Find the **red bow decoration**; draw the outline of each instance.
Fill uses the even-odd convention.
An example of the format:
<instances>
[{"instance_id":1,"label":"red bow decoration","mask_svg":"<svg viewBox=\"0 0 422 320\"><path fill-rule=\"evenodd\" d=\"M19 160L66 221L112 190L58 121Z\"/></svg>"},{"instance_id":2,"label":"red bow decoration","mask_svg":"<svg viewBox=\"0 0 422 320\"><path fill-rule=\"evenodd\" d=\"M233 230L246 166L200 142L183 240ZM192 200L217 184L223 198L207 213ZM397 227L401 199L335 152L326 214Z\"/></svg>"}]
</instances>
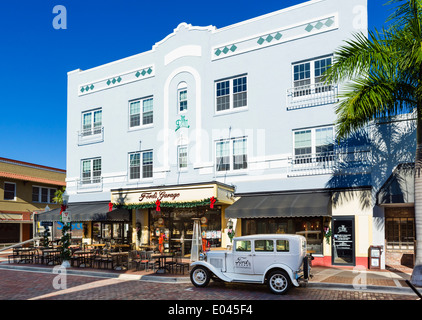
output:
<instances>
[{"instance_id":1,"label":"red bow decoration","mask_svg":"<svg viewBox=\"0 0 422 320\"><path fill-rule=\"evenodd\" d=\"M111 212L113 208L113 204L111 201L109 204L109 212Z\"/></svg>"},{"instance_id":2,"label":"red bow decoration","mask_svg":"<svg viewBox=\"0 0 422 320\"><path fill-rule=\"evenodd\" d=\"M66 206L65 205L61 205L60 216L62 213L62 212L66 210Z\"/></svg>"},{"instance_id":3,"label":"red bow decoration","mask_svg":"<svg viewBox=\"0 0 422 320\"><path fill-rule=\"evenodd\" d=\"M156 203L155 201L156 207L156 211L161 211L160 207L160 203L161 204L159 200L157 199Z\"/></svg>"},{"instance_id":4,"label":"red bow decoration","mask_svg":"<svg viewBox=\"0 0 422 320\"><path fill-rule=\"evenodd\" d=\"M213 209L214 207L214 203L215 205L216 199L214 197L214 196L210 198L210 208Z\"/></svg>"}]
</instances>

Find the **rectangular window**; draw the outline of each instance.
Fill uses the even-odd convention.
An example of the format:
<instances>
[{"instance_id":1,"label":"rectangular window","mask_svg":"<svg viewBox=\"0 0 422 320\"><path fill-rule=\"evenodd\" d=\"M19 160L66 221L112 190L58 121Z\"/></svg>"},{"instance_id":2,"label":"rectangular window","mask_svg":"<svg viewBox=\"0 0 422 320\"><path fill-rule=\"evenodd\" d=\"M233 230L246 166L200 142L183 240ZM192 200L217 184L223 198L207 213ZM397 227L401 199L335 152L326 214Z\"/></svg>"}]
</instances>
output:
<instances>
[{"instance_id":1,"label":"rectangular window","mask_svg":"<svg viewBox=\"0 0 422 320\"><path fill-rule=\"evenodd\" d=\"M187 89L182 89L184 90L179 90L178 94L179 104L179 112L182 112L187 110L187 102L188 104L187 97Z\"/></svg>"},{"instance_id":2,"label":"rectangular window","mask_svg":"<svg viewBox=\"0 0 422 320\"><path fill-rule=\"evenodd\" d=\"M272 240L255 240L255 252L273 252L274 250L274 241Z\"/></svg>"},{"instance_id":3,"label":"rectangular window","mask_svg":"<svg viewBox=\"0 0 422 320\"><path fill-rule=\"evenodd\" d=\"M4 200L16 200L16 184L14 183L5 182L4 185Z\"/></svg>"},{"instance_id":4,"label":"rectangular window","mask_svg":"<svg viewBox=\"0 0 422 320\"><path fill-rule=\"evenodd\" d=\"M277 252L289 252L289 241L287 240L277 240L276 243L276 248Z\"/></svg>"},{"instance_id":5,"label":"rectangular window","mask_svg":"<svg viewBox=\"0 0 422 320\"><path fill-rule=\"evenodd\" d=\"M386 233L387 249L396 249L400 250L407 249L413 249L414 245L415 235L415 219L412 217L396 217L392 218L386 218Z\"/></svg>"},{"instance_id":6,"label":"rectangular window","mask_svg":"<svg viewBox=\"0 0 422 320\"><path fill-rule=\"evenodd\" d=\"M247 240L239 240L235 242L235 250L238 252L250 252L251 250L251 241Z\"/></svg>"},{"instance_id":7,"label":"rectangular window","mask_svg":"<svg viewBox=\"0 0 422 320\"><path fill-rule=\"evenodd\" d=\"M130 128L134 128L139 127L153 123L153 99L154 98L150 97L130 102L129 109L129 124Z\"/></svg>"},{"instance_id":8,"label":"rectangular window","mask_svg":"<svg viewBox=\"0 0 422 320\"><path fill-rule=\"evenodd\" d=\"M247 160L247 140L246 136L241 138L235 138L228 140L216 141L216 171L227 171L234 170L247 169L248 165Z\"/></svg>"},{"instance_id":9,"label":"rectangular window","mask_svg":"<svg viewBox=\"0 0 422 320\"><path fill-rule=\"evenodd\" d=\"M216 111L218 112L233 109L244 107L247 107L247 76L234 77L235 78L218 81L216 81Z\"/></svg>"},{"instance_id":10,"label":"rectangular window","mask_svg":"<svg viewBox=\"0 0 422 320\"><path fill-rule=\"evenodd\" d=\"M142 168L143 178L151 178L153 175L153 152L151 151L147 152L144 152L142 155L143 162L142 163Z\"/></svg>"},{"instance_id":11,"label":"rectangular window","mask_svg":"<svg viewBox=\"0 0 422 320\"><path fill-rule=\"evenodd\" d=\"M32 202L47 203L55 203L53 199L55 196L55 192L58 190L54 188L47 188L43 187L33 186L32 189Z\"/></svg>"},{"instance_id":12,"label":"rectangular window","mask_svg":"<svg viewBox=\"0 0 422 320\"><path fill-rule=\"evenodd\" d=\"M92 159L82 160L82 171L81 176L82 184L86 184L99 183L101 182L101 174L102 168L101 158L94 158L96 159Z\"/></svg>"},{"instance_id":13,"label":"rectangular window","mask_svg":"<svg viewBox=\"0 0 422 320\"><path fill-rule=\"evenodd\" d=\"M316 128L294 131L294 155L296 164L300 163L323 162L334 160L334 136L333 127L324 127L320 128Z\"/></svg>"},{"instance_id":14,"label":"rectangular window","mask_svg":"<svg viewBox=\"0 0 422 320\"><path fill-rule=\"evenodd\" d=\"M135 154L130 154L130 161L129 168L130 166L130 171L129 175L130 179L139 179L140 177L140 153L133 153Z\"/></svg>"},{"instance_id":15,"label":"rectangular window","mask_svg":"<svg viewBox=\"0 0 422 320\"><path fill-rule=\"evenodd\" d=\"M302 130L304 131L300 131L294 132L294 153L296 161L300 161L300 163L309 161L312 151L312 149L311 130Z\"/></svg>"},{"instance_id":16,"label":"rectangular window","mask_svg":"<svg viewBox=\"0 0 422 320\"><path fill-rule=\"evenodd\" d=\"M102 130L102 110L93 110L95 111L90 111L82 113L82 136L86 136L96 134L100 134Z\"/></svg>"},{"instance_id":17,"label":"rectangular window","mask_svg":"<svg viewBox=\"0 0 422 320\"><path fill-rule=\"evenodd\" d=\"M242 139L237 139L233 140L233 169L235 170L242 169L246 169L247 167L247 142L246 138L240 138Z\"/></svg>"},{"instance_id":18,"label":"rectangular window","mask_svg":"<svg viewBox=\"0 0 422 320\"><path fill-rule=\"evenodd\" d=\"M153 151L145 151L143 152L131 153L129 156L129 179L134 179L147 178L151 178L153 173Z\"/></svg>"},{"instance_id":19,"label":"rectangular window","mask_svg":"<svg viewBox=\"0 0 422 320\"><path fill-rule=\"evenodd\" d=\"M178 164L179 170L182 170L187 168L188 157L187 150L187 146L179 146L178 149Z\"/></svg>"},{"instance_id":20,"label":"rectangular window","mask_svg":"<svg viewBox=\"0 0 422 320\"><path fill-rule=\"evenodd\" d=\"M216 143L216 165L217 171L226 171L230 170L230 151L229 147L230 145L230 141L221 141Z\"/></svg>"},{"instance_id":21,"label":"rectangular window","mask_svg":"<svg viewBox=\"0 0 422 320\"><path fill-rule=\"evenodd\" d=\"M313 93L320 93L332 90L332 86L328 85L324 85L323 76L325 71L331 66L332 62L332 56L328 57L320 58L304 62L293 64L293 77L294 97L298 97L312 94Z\"/></svg>"}]
</instances>

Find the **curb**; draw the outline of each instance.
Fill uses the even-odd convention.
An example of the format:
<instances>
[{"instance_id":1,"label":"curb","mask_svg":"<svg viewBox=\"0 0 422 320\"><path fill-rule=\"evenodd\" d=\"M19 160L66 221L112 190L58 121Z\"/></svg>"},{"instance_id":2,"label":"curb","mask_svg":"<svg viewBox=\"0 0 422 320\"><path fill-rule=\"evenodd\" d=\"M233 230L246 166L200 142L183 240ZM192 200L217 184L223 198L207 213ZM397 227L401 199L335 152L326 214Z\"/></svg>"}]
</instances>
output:
<instances>
[{"instance_id":1,"label":"curb","mask_svg":"<svg viewBox=\"0 0 422 320\"><path fill-rule=\"evenodd\" d=\"M168 277L149 275L122 274L104 272L97 272L93 271L81 270L68 269L66 273L70 275L91 277L106 278L113 278L125 280L135 280L151 282L170 283L190 283L190 277ZM0 264L0 269L20 271L35 272L53 274L53 269L49 269L40 267L33 267L4 265Z\"/></svg>"}]
</instances>

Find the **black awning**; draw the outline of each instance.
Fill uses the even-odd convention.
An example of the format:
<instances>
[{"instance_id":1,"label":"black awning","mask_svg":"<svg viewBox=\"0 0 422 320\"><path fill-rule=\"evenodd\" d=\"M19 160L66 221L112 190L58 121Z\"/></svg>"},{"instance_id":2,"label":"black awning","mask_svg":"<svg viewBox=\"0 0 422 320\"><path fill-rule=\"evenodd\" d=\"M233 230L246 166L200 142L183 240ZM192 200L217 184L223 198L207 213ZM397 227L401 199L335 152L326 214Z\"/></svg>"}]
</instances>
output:
<instances>
[{"instance_id":1,"label":"black awning","mask_svg":"<svg viewBox=\"0 0 422 320\"><path fill-rule=\"evenodd\" d=\"M71 215L71 220L76 222L89 221L122 221L127 222L131 221L130 218L130 212L126 209L115 209L109 212L109 202L95 202L93 203L79 203L69 204L67 209ZM40 213L35 216L37 216L36 221L60 221L60 210L59 208L44 213Z\"/></svg>"},{"instance_id":2,"label":"black awning","mask_svg":"<svg viewBox=\"0 0 422 320\"><path fill-rule=\"evenodd\" d=\"M380 189L377 194L377 204L383 206L381 205L402 204L413 204L415 200L414 189L414 180L415 168L413 163L402 163L397 166L394 170L391 175Z\"/></svg>"},{"instance_id":3,"label":"black awning","mask_svg":"<svg viewBox=\"0 0 422 320\"><path fill-rule=\"evenodd\" d=\"M328 192L317 192L313 193L305 193L283 194L248 196L243 196L232 205L225 210L225 218L263 218L286 217L304 217L327 216L331 216L330 195Z\"/></svg>"}]
</instances>

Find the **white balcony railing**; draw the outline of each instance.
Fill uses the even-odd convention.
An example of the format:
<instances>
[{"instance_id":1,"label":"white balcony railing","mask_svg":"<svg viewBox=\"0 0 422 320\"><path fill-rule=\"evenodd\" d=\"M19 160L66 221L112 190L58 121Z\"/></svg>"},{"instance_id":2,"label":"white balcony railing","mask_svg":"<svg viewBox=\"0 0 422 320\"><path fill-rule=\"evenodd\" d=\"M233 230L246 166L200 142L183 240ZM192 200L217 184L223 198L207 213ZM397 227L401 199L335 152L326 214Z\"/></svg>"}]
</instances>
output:
<instances>
[{"instance_id":1,"label":"white balcony railing","mask_svg":"<svg viewBox=\"0 0 422 320\"><path fill-rule=\"evenodd\" d=\"M78 145L82 145L87 144L102 142L104 141L104 127L89 127L91 128L86 128L80 131L78 131Z\"/></svg>"},{"instance_id":2,"label":"white balcony railing","mask_svg":"<svg viewBox=\"0 0 422 320\"><path fill-rule=\"evenodd\" d=\"M292 157L290 166L288 176L293 176L316 175L322 174L345 173L347 174L366 173L370 172L371 168L371 154L370 149L366 149L349 151L336 151L326 152L296 156Z\"/></svg>"},{"instance_id":3,"label":"white balcony railing","mask_svg":"<svg viewBox=\"0 0 422 320\"><path fill-rule=\"evenodd\" d=\"M95 177L80 178L82 179L77 180L77 191L80 192L93 192L102 191L103 189L103 178L99 176L97 177L93 176Z\"/></svg>"},{"instance_id":4,"label":"white balcony railing","mask_svg":"<svg viewBox=\"0 0 422 320\"><path fill-rule=\"evenodd\" d=\"M329 85L322 83L318 83L297 87L291 88L287 90L287 110L293 110L297 109L310 107L327 104L330 104L338 102L338 85Z\"/></svg>"}]
</instances>

